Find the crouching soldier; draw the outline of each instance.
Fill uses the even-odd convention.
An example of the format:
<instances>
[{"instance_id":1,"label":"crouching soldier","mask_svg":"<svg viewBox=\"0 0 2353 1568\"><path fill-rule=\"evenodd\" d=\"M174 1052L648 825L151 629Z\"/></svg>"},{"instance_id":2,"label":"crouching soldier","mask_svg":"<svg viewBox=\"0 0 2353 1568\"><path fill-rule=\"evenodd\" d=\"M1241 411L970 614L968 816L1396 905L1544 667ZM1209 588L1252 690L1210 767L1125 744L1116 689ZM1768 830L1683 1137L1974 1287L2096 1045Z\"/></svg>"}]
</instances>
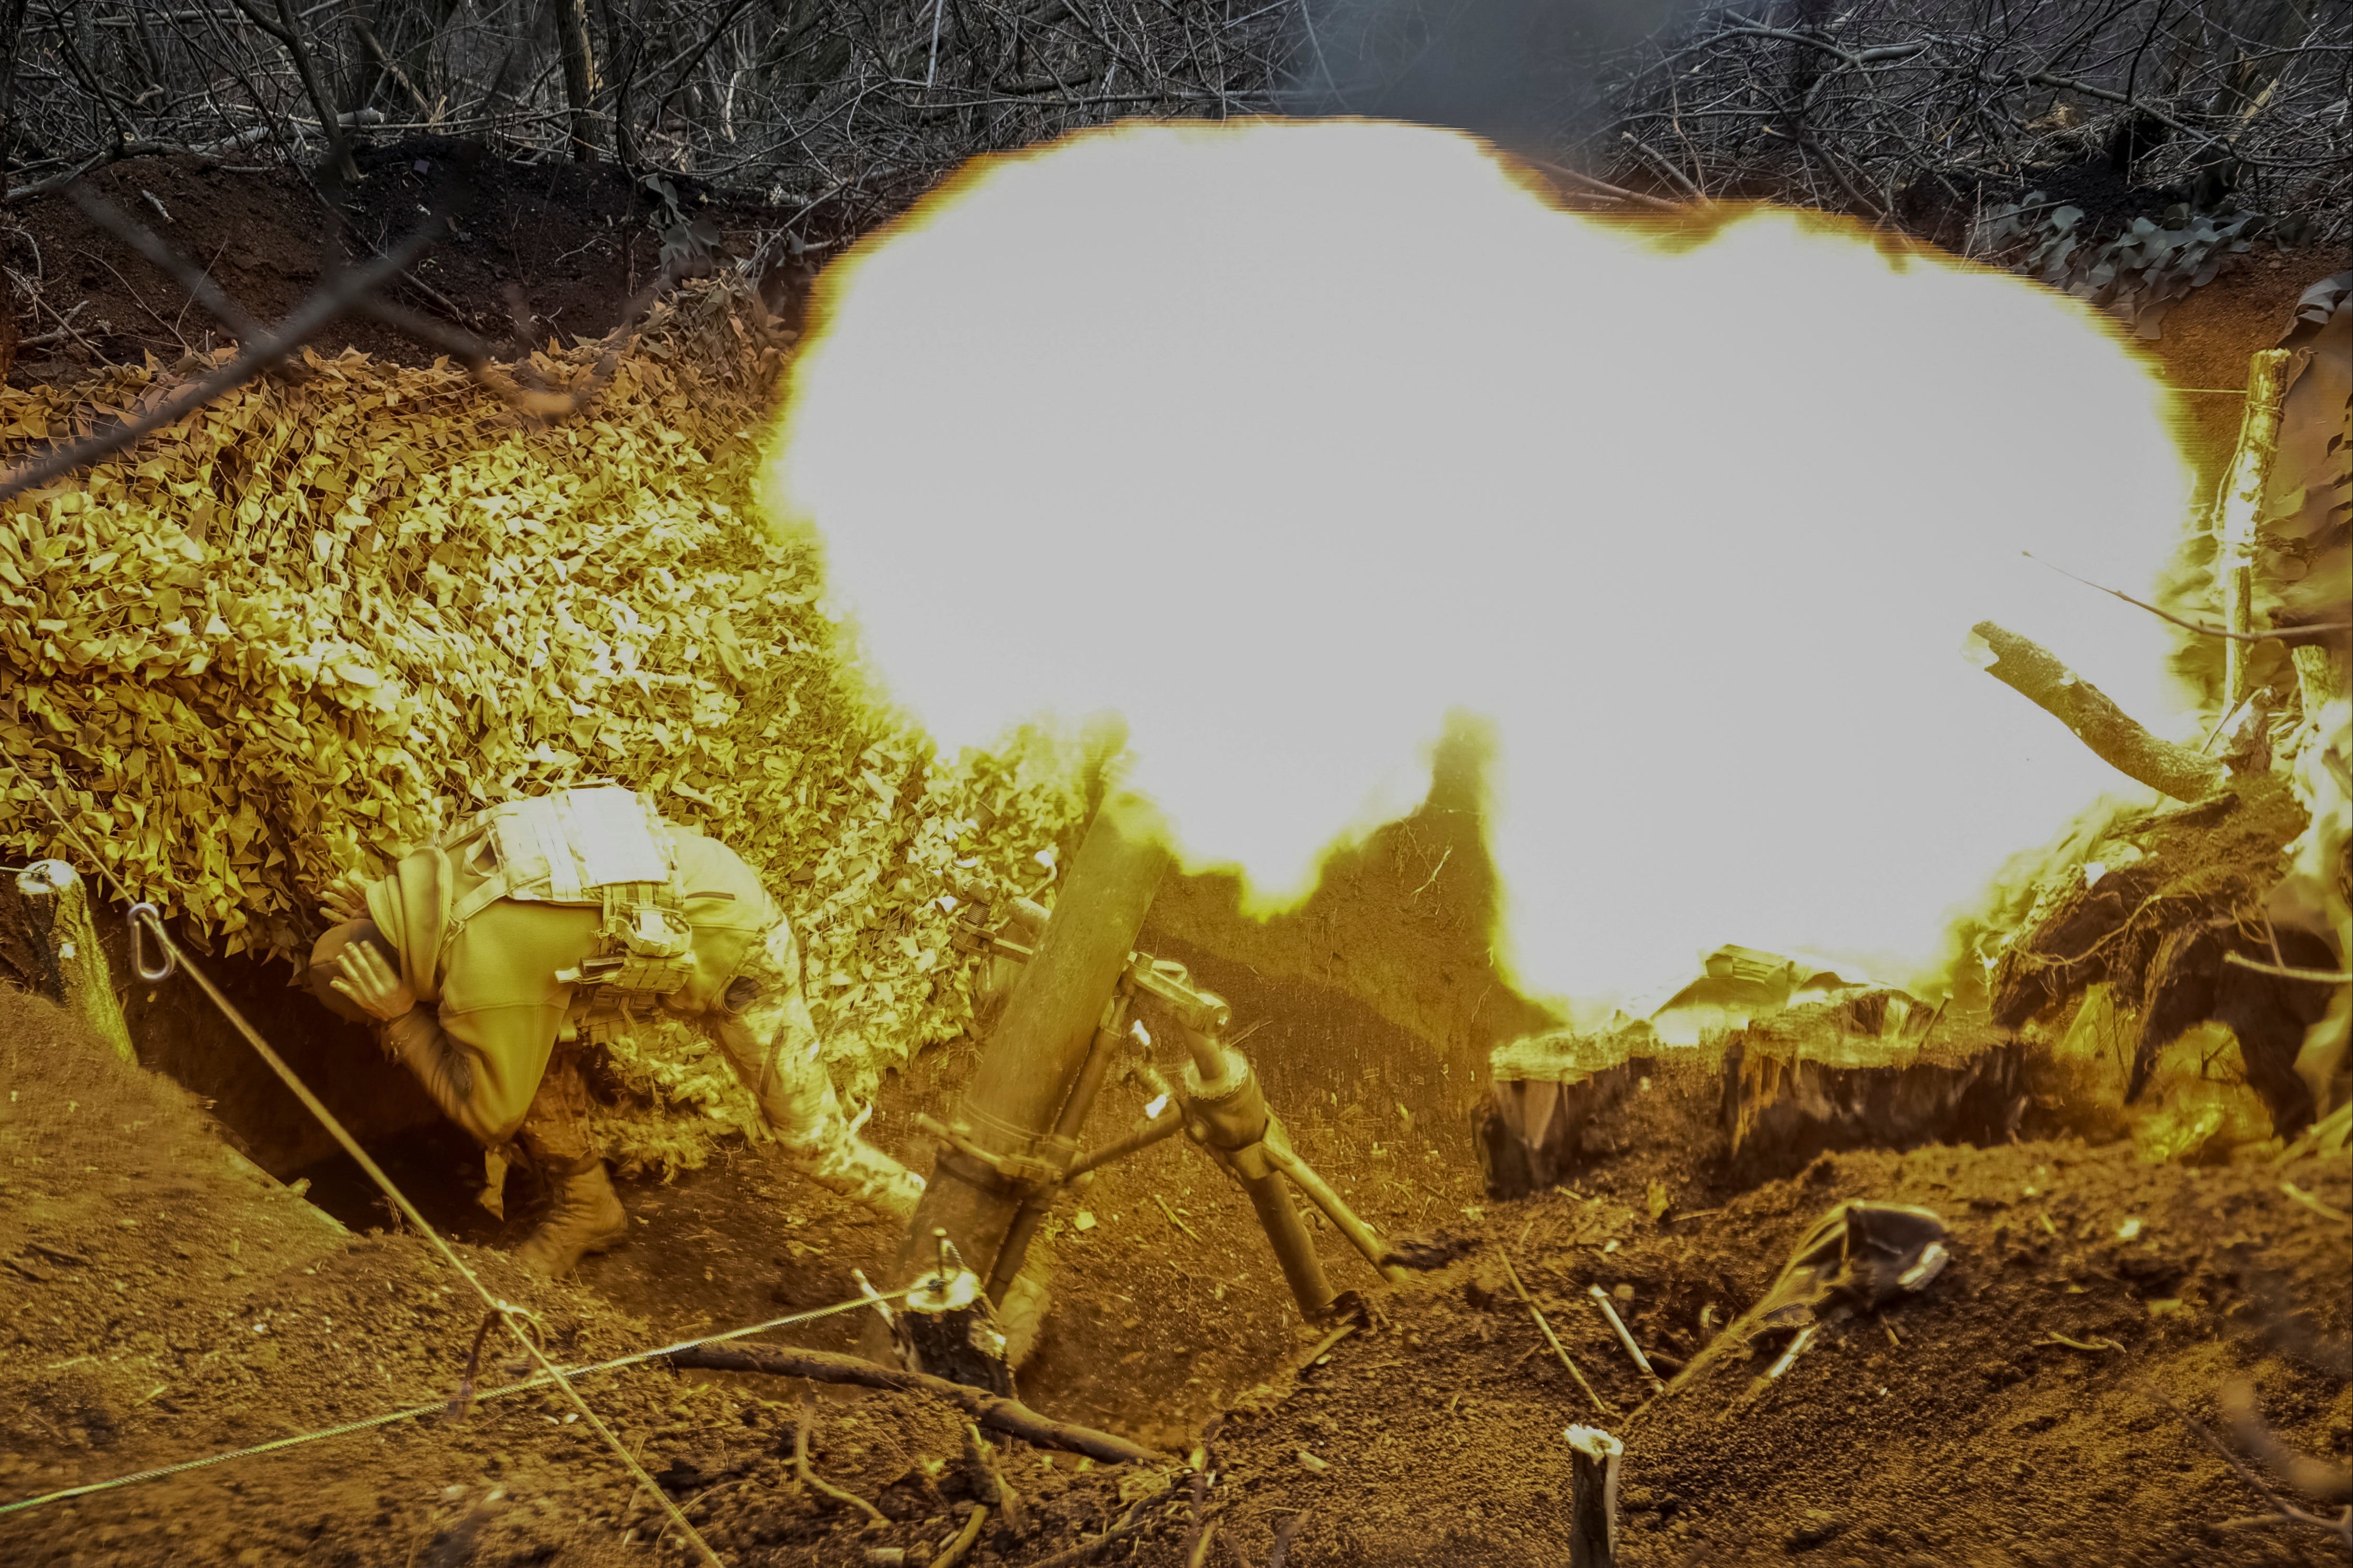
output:
<instances>
[{"instance_id":1,"label":"crouching soldier","mask_svg":"<svg viewBox=\"0 0 2353 1568\"><path fill-rule=\"evenodd\" d=\"M582 1050L659 1013L699 1025L750 1091L787 1159L812 1181L902 1222L913 1215L923 1181L854 1134L819 1057L819 1041L803 996L798 950L781 912L738 855L692 829L663 821L649 798L618 787L570 789L492 808L402 860L380 881L340 888L323 902L335 923L314 946L308 980L315 994L345 1017L375 1022L386 1048L414 1073L442 1110L488 1148L516 1141L551 1183L554 1203L515 1257L534 1271L555 1276L625 1237L628 1221L587 1127Z\"/></svg>"}]
</instances>

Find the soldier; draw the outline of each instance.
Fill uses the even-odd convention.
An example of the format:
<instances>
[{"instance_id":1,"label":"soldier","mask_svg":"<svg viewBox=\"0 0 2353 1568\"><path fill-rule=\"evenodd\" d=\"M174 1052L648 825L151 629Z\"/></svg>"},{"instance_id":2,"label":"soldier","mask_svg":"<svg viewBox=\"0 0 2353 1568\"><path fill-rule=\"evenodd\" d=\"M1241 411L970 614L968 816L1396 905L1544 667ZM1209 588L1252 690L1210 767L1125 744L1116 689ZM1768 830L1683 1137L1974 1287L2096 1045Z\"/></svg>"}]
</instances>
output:
<instances>
[{"instance_id":1,"label":"soldier","mask_svg":"<svg viewBox=\"0 0 2353 1568\"><path fill-rule=\"evenodd\" d=\"M854 1133L818 1056L819 1042L802 994L799 952L782 914L738 855L692 829L663 821L649 798L617 787L569 789L495 807L398 862L390 875L364 888L347 882L322 900L335 923L313 947L309 986L342 1016L375 1022L388 1052L404 1062L447 1115L490 1149L517 1141L553 1185L554 1203L514 1256L529 1268L554 1277L625 1237L628 1221L587 1128L582 1049L657 1013L697 1023L720 1048L792 1163L811 1180L902 1222L913 1215L923 1181Z\"/></svg>"}]
</instances>

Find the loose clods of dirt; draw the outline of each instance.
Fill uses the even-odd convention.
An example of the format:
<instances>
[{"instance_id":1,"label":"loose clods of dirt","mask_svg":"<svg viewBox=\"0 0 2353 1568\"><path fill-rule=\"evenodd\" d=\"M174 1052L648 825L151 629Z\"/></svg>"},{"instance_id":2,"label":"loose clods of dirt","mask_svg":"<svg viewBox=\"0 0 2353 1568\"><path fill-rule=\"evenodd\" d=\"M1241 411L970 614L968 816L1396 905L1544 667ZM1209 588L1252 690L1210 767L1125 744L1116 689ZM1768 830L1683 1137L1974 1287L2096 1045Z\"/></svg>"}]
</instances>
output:
<instances>
[{"instance_id":1,"label":"loose clods of dirt","mask_svg":"<svg viewBox=\"0 0 2353 1568\"><path fill-rule=\"evenodd\" d=\"M349 1233L292 1192L239 1163L184 1090L118 1060L52 1004L0 987L0 1287L10 1308L0 1364L0 1505L419 1405L444 1407L461 1384L483 1310L479 1299L415 1235ZM0 1561L10 1564L384 1563L643 1561L665 1526L659 1508L561 1394L544 1389L479 1401L456 1422L441 1412L0 1516ZM579 1380L583 1394L633 1455L733 1562L862 1564L867 1547L937 1543L970 1494L961 1422L934 1404L902 1396L831 1390L818 1406L808 1450L820 1476L877 1504L882 1525L788 1480L800 1389L771 1379L679 1374L656 1362ZM652 1335L587 1292L527 1277L500 1253L466 1247L459 1250L491 1291L538 1314L546 1348L563 1363L584 1363L652 1346ZM1023 1489L1029 1538L1073 1542L1123 1504L1121 1471L1028 1451L1008 1458ZM493 1337L477 1384L489 1387L520 1376L518 1352Z\"/></svg>"},{"instance_id":2,"label":"loose clods of dirt","mask_svg":"<svg viewBox=\"0 0 2353 1568\"><path fill-rule=\"evenodd\" d=\"M2337 1466L2353 1450L2347 1290L2353 1177L2337 1159L2187 1168L2138 1163L2127 1143L2046 1142L1840 1152L1743 1192L1650 1163L1648 1181L1478 1205L1408 1252L1431 1268L1400 1289L1367 1295L1363 1322L1234 1400L1196 1453L1201 1465L1101 1467L1000 1441L990 1465L1017 1495L1018 1525L953 1415L923 1400L858 1394L818 1402L807 1445L816 1475L876 1509L880 1522L794 1478L800 1389L748 1374L690 1378L647 1366L583 1381L596 1408L731 1564L927 1563L987 1506L964 1562L1029 1568L1108 1531L1123 1531L1094 1560L1176 1568L1210 1526L1209 1563L1264 1563L1281 1530L1295 1568L1559 1563L1567 1555L1567 1426L1598 1424L1623 1437L1623 1563L2236 1564L2332 1562L2328 1539L2312 1529L2230 1528L2264 1507L2165 1403L2221 1431L2220 1391L2246 1379L2276 1439ZM0 1125L0 1261L16 1300L0 1420L0 1496L11 1500L416 1404L448 1400L481 1313L416 1237L342 1235L289 1192L237 1170L185 1095L111 1058L45 1002L0 1000L8 1120ZM0 1518L0 1559L32 1563L649 1561L659 1512L559 1398L543 1392L479 1403L462 1422L407 1421ZM1944 1216L1952 1262L1917 1298L1831 1327L1758 1395L1734 1409L1729 1374L1643 1408L1651 1390L1588 1293L1596 1285L1668 1376L1767 1289L1794 1240L1831 1205L1858 1197L1919 1205ZM582 1290L526 1279L495 1253L465 1249L490 1286L543 1314L552 1348L573 1362L637 1348L652 1337ZM1556 1358L1519 1290L1523 1286L1599 1400L1597 1409Z\"/></svg>"},{"instance_id":3,"label":"loose clods of dirt","mask_svg":"<svg viewBox=\"0 0 2353 1568\"><path fill-rule=\"evenodd\" d=\"M2216 1391L2231 1378L2252 1378L2274 1434L2341 1466L2353 1447L2353 1394L2347 1383L2348 1227L2285 1195L2283 1179L2341 1210L2353 1185L2341 1162L2194 1169L2138 1163L2127 1146L2048 1142L1833 1154L1688 1220L1565 1190L1488 1210L1480 1251L1380 1304L1384 1321L1225 1426L1229 1525L1254 1562L1286 1510L1316 1510L1289 1555L1296 1564L1556 1563L1567 1560L1568 1454L1560 1434L1571 1423L1599 1425L1625 1439L1622 1562L1630 1565L1773 1562L1799 1553L1821 1563L2111 1564L2341 1562L2320 1531L2222 1528L2265 1507L2156 1396L2161 1393L2217 1431ZM1829 1206L1855 1197L1932 1207L1948 1223L1953 1261L1918 1299L1832 1329L1745 1409L1694 1390L1636 1411L1649 1389L1587 1292L1598 1283L1668 1374L1767 1288L1795 1238ZM1507 1281L1499 1247L1609 1411L1587 1403Z\"/></svg>"}]
</instances>

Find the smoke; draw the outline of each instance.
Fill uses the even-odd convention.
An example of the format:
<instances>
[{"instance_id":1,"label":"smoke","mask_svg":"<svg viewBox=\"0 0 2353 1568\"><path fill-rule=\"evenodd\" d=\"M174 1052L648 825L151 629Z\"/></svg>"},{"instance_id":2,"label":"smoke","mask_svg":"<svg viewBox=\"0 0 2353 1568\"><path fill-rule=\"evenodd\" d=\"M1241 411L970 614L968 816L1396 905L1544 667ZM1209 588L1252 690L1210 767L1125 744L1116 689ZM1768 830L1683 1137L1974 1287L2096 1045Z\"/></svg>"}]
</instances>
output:
<instances>
[{"instance_id":1,"label":"smoke","mask_svg":"<svg viewBox=\"0 0 2353 1568\"><path fill-rule=\"evenodd\" d=\"M1119 710L1130 723L1137 782L1172 813L1188 865L1240 865L1266 907L1304 893L1326 848L1417 802L1450 712L1476 716L1498 737L1490 837L1507 899L1497 946L1530 993L1598 1002L1690 973L1696 952L1725 942L1911 968L1931 959L1950 910L2101 792L2123 785L2056 723L1960 657L1968 626L1988 616L2043 642L2146 721L2175 715L2154 620L2020 558L2021 548L2131 591L2157 576L2182 518L2188 473L2165 428L2170 401L2103 318L2011 277L1880 250L1849 226L1769 211L1680 239L1556 211L1470 137L1393 124L1116 127L985 166L826 274L766 473L772 515L823 533L830 579L884 679L945 746L985 743L1017 719Z\"/></svg>"},{"instance_id":2,"label":"smoke","mask_svg":"<svg viewBox=\"0 0 2353 1568\"><path fill-rule=\"evenodd\" d=\"M1351 114L1472 131L1504 145L1535 150L1578 129L1596 107L1595 68L1598 58L1657 30L1688 5L1687 0L1298 0L1294 75L1288 99L1306 112Z\"/></svg>"}]
</instances>

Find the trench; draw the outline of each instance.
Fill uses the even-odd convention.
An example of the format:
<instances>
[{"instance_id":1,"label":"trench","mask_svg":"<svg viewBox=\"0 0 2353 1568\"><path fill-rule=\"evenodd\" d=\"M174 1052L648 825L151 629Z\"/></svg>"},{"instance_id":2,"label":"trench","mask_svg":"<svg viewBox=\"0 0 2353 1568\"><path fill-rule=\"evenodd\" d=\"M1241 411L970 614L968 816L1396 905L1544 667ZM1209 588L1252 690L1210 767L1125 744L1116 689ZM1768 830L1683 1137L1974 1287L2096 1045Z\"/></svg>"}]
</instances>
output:
<instances>
[{"instance_id":1,"label":"trench","mask_svg":"<svg viewBox=\"0 0 2353 1568\"><path fill-rule=\"evenodd\" d=\"M1174 1445L1293 1355L1306 1331L1240 1188L1181 1138L1106 1168L1059 1208L1039 1245L1053 1258L1055 1304L1022 1379L1025 1395L1066 1418ZM1264 973L1251 957L1223 957L1162 928L1145 940L1232 1001L1249 1055L1303 1154L1386 1235L1432 1230L1482 1200L1465 1112L1477 1089L1465 1054L1398 1026L1344 989ZM761 1146L731 1135L697 1169L615 1178L633 1228L626 1246L584 1261L574 1280L644 1325L649 1343L744 1326L856 1298L855 1270L881 1278L900 1241L896 1228L795 1176ZM199 956L207 974L353 1133L429 1223L455 1242L510 1249L538 1223L546 1197L527 1166L507 1173L502 1215L483 1206L483 1156L361 1028L335 1017L293 984L290 966L245 955ZM137 984L121 926L111 918L101 934L142 1064L188 1089L233 1149L356 1235L402 1228L389 1202L186 978ZM867 1136L923 1171L932 1154L915 1118L949 1111L978 1057L971 1041L927 1049L881 1084ZM1088 1142L1109 1142L1134 1124L1151 1091L1134 1080L1107 1084L1085 1131ZM809 1349L859 1351L866 1315L852 1312L791 1328L775 1337ZM1318 1247L1335 1288L1366 1289L1376 1279L1345 1241L1317 1219Z\"/></svg>"},{"instance_id":2,"label":"trench","mask_svg":"<svg viewBox=\"0 0 2353 1568\"><path fill-rule=\"evenodd\" d=\"M1240 1188L1181 1138L1142 1151L1061 1202L1039 1243L1052 1261L1055 1304L1021 1379L1025 1397L1067 1419L1179 1447L1214 1415L1284 1368L1313 1331L1302 1321ZM1270 1098L1301 1152L1386 1237L1427 1238L1464 1227L1501 1194L1482 1171L1478 1140L1486 1075L1469 1047L1405 1029L1351 991L1302 978L1240 940L1223 955L1167 928L1148 926L1143 942L1229 999ZM854 1299L858 1271L881 1278L899 1243L897 1228L796 1177L761 1146L731 1136L698 1169L616 1178L633 1230L626 1246L583 1261L575 1282L643 1323L649 1343L744 1326ZM1725 1139L1727 1086L1740 1083L1739 1061L1683 1050L1620 1063L1582 1088L1576 1131L1534 1188L1567 1184L1641 1199L1645 1173L1681 1164L1681 1206L1696 1209L1786 1175L1823 1149L1996 1141L2017 1127L2008 1111L2017 1063L1999 1067L1990 1092L1955 1095L1947 1067L1866 1069L1890 1098L1927 1108L1911 1118L1825 1117L1786 1102L1751 1109L1762 1130L1736 1150ZM353 1131L431 1225L462 1245L510 1249L538 1223L545 1195L527 1166L507 1173L501 1214L485 1206L482 1154L370 1040L293 987L284 963L214 956L206 971ZM143 1062L196 1093L230 1144L354 1234L401 1228L389 1203L185 978L124 995ZM867 1135L923 1170L930 1153L915 1118L950 1113L978 1054L964 1041L927 1051L883 1080ZM1109 1142L1134 1124L1149 1089L1115 1079L1098 1100L1084 1142ZM863 1312L795 1325L771 1337L806 1348L856 1353L868 1332ZM1335 1288L1366 1289L1374 1278L1338 1235L1317 1223L1318 1247ZM1187 931L1216 935L1215 922L1186 920Z\"/></svg>"}]
</instances>

